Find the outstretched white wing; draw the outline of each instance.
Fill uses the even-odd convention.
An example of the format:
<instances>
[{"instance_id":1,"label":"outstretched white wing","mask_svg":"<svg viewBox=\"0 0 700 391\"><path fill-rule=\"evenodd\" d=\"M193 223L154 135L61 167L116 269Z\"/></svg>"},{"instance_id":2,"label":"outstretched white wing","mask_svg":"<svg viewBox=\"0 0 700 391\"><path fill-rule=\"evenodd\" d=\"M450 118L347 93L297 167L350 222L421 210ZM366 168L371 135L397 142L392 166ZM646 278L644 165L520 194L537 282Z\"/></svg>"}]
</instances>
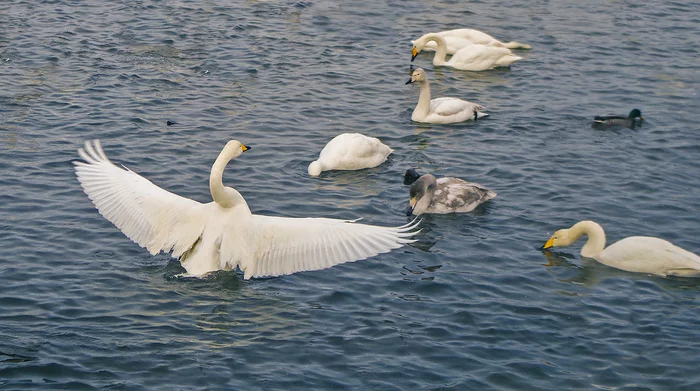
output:
<instances>
[{"instance_id":1,"label":"outstretched white wing","mask_svg":"<svg viewBox=\"0 0 700 391\"><path fill-rule=\"evenodd\" d=\"M415 241L411 237L417 233L417 221L398 227L386 227L363 224L343 220L322 218L290 218L253 215L250 228L251 239L255 241L254 253L239 262L239 267L245 273L244 278L285 275L301 271L317 270L331 267L338 264L360 260L394 249Z\"/></svg>"},{"instance_id":2,"label":"outstretched white wing","mask_svg":"<svg viewBox=\"0 0 700 391\"><path fill-rule=\"evenodd\" d=\"M128 237L154 255L161 251L168 252L172 250L173 256L178 257L192 246L200 236L206 223L206 219L202 203L166 191L132 171L115 166L106 156L98 140L85 143L85 147L78 150L79 155L85 162L75 161L75 170L79 181L85 192L102 215L116 226Z\"/></svg>"}]
</instances>

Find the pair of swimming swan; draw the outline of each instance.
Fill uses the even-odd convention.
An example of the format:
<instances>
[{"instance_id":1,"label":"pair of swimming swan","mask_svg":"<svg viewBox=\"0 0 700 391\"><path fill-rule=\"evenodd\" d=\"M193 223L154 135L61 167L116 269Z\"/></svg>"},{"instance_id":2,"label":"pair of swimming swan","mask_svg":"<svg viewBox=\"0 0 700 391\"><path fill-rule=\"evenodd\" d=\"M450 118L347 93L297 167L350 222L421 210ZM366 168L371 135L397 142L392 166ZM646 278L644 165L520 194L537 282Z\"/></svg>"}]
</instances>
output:
<instances>
[{"instance_id":1,"label":"pair of swimming swan","mask_svg":"<svg viewBox=\"0 0 700 391\"><path fill-rule=\"evenodd\" d=\"M419 100L411 116L412 120L417 122L441 124L464 122L470 120L476 120L489 115L484 110L483 106L471 102L456 98L450 97L444 97L431 99L430 84L426 73L421 67L413 70L410 78L405 84L417 83L420 88Z\"/></svg>"},{"instance_id":2,"label":"pair of swimming swan","mask_svg":"<svg viewBox=\"0 0 700 391\"><path fill-rule=\"evenodd\" d=\"M603 228L598 224L592 221L581 221L569 228L556 231L544 245L542 249L567 246L573 244L583 235L587 235L587 240L580 252L581 256L594 259L599 262L611 267L631 272L638 272L661 276L700 277L700 256L676 246L665 240L653 237L641 236L634 236L625 238L605 248L606 237Z\"/></svg>"},{"instance_id":3,"label":"pair of swimming swan","mask_svg":"<svg viewBox=\"0 0 700 391\"><path fill-rule=\"evenodd\" d=\"M212 166L209 183L213 202L204 204L170 193L130 170L116 166L108 159L98 140L86 144L78 152L83 161L74 161L76 174L83 189L101 214L118 228L129 238L155 255L162 251L178 258L189 275L200 276L213 271L240 268L245 278L283 275L303 271L323 269L342 263L360 260L397 248L414 241L411 237L417 233L415 222L398 227L384 227L326 218L293 218L275 217L252 214L245 200L237 190L222 184L223 171L229 162L251 148L235 140L227 143Z\"/></svg>"},{"instance_id":4,"label":"pair of swimming swan","mask_svg":"<svg viewBox=\"0 0 700 391\"><path fill-rule=\"evenodd\" d=\"M431 34L435 34L443 38L446 42L446 53L451 55L463 48L475 44L497 47L501 47L509 49L531 49L530 45L525 44L513 41L504 43L485 33L474 29L461 28L459 29L448 30L436 33L428 33L411 42L415 45L417 42L425 45L424 50L428 50L433 51L437 49L437 44L434 42L428 42L426 37Z\"/></svg>"},{"instance_id":5,"label":"pair of swimming swan","mask_svg":"<svg viewBox=\"0 0 700 391\"><path fill-rule=\"evenodd\" d=\"M438 66L446 66L461 70L472 71L483 71L498 67L507 67L523 58L513 54L508 48L500 46L492 46L464 41L470 43L463 46L452 44L452 56L448 61L446 58L450 48L446 39L438 33L430 33L421 37L414 42L411 61L415 59L419 52L425 49L429 43L436 43L435 54L433 58L433 65Z\"/></svg>"}]
</instances>

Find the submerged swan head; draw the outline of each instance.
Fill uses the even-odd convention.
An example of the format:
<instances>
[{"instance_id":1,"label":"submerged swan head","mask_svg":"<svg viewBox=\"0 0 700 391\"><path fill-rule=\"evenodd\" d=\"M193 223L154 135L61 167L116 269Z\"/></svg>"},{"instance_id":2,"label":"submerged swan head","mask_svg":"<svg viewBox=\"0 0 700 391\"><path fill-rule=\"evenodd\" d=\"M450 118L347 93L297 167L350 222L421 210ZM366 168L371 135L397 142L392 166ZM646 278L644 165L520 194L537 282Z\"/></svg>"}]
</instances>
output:
<instances>
[{"instance_id":1,"label":"submerged swan head","mask_svg":"<svg viewBox=\"0 0 700 391\"><path fill-rule=\"evenodd\" d=\"M313 161L308 167L308 175L311 176L319 176L322 171L323 171L323 167L321 163L317 161Z\"/></svg>"},{"instance_id":2,"label":"submerged swan head","mask_svg":"<svg viewBox=\"0 0 700 391\"><path fill-rule=\"evenodd\" d=\"M429 206L437 188L437 182L435 177L430 174L426 174L414 181L409 190L409 194L410 198L409 205L405 215L410 216L411 214L418 215L422 214Z\"/></svg>"},{"instance_id":3,"label":"submerged swan head","mask_svg":"<svg viewBox=\"0 0 700 391\"><path fill-rule=\"evenodd\" d=\"M410 84L418 82L419 83L427 81L427 76L425 72L422 68L418 68L412 71L411 78L404 84Z\"/></svg>"}]
</instances>

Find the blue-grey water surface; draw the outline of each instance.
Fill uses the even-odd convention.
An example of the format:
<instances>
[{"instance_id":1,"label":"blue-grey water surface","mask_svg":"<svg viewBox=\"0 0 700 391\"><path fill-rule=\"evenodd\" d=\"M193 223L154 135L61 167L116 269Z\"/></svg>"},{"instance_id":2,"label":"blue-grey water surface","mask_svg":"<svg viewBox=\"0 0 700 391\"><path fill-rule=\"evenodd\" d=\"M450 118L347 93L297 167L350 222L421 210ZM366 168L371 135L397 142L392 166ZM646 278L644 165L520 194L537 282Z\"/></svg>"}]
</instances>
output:
<instances>
[{"instance_id":1,"label":"blue-grey water surface","mask_svg":"<svg viewBox=\"0 0 700 391\"><path fill-rule=\"evenodd\" d=\"M699 43L700 3L653 0L647 1L382 1L360 2L304 1L49 1L7 0L0 3L0 335L0 389L220 390L462 390L505 389L700 390L700 279L659 278L623 272L578 257L579 244L550 254L538 249L554 230L591 218L605 227L609 242L631 235L659 236L693 252L700 253ZM109 156L168 190L208 203L208 171L226 141L237 138L254 148L228 166L224 182L242 192L254 213L296 217L363 218L364 223L404 225L408 194L401 177L406 168L469 179L496 190L498 197L473 213L425 217L419 243L363 261L282 277L245 281L237 271L219 272L200 280L176 277L185 270L164 254L151 256L99 215L75 179L72 164L83 141L100 138ZM412 39L427 32L460 27L477 28L505 41L516 40L533 45L512 68L475 73L433 68L427 52L414 61L429 73L434 96L456 96L483 104L492 116L476 123L432 126L410 122L418 87L406 84ZM378 137L396 151L387 163L371 170L324 173L318 180L307 177L306 168L327 141L341 132L359 132ZM636 106L648 120L641 129L596 130L590 127L594 114L627 113Z\"/></svg>"}]
</instances>

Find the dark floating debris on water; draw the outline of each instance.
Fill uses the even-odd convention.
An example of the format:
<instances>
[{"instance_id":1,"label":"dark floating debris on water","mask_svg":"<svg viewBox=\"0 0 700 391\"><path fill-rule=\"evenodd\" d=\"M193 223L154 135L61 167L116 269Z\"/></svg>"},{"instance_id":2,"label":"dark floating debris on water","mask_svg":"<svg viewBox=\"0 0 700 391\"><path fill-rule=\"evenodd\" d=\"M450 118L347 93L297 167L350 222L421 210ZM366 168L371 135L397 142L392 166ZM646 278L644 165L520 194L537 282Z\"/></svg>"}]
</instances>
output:
<instances>
[{"instance_id":1,"label":"dark floating debris on water","mask_svg":"<svg viewBox=\"0 0 700 391\"><path fill-rule=\"evenodd\" d=\"M168 121L170 120L166 121L166 125L169 126L176 124L178 123L174 121Z\"/></svg>"}]
</instances>

